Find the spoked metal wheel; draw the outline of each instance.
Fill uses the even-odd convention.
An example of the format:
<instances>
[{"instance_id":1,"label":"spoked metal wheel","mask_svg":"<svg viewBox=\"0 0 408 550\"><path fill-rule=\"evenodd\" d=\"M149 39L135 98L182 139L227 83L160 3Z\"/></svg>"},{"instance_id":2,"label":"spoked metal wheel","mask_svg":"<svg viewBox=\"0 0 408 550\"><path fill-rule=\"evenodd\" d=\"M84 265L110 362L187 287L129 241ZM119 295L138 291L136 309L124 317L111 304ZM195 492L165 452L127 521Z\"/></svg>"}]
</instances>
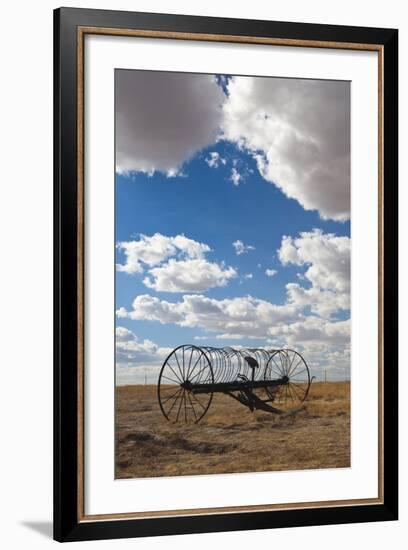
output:
<instances>
[{"instance_id":1,"label":"spoked metal wheel","mask_svg":"<svg viewBox=\"0 0 408 550\"><path fill-rule=\"evenodd\" d=\"M269 386L266 391L277 407L287 410L294 409L300 406L306 399L308 395L311 383L311 379L309 369L303 357L296 351L289 349L285 349L274 352L265 367L265 380L285 379L285 383L278 386Z\"/></svg>"},{"instance_id":2,"label":"spoked metal wheel","mask_svg":"<svg viewBox=\"0 0 408 550\"><path fill-rule=\"evenodd\" d=\"M211 403L213 395L212 391L195 394L193 385L214 384L214 376L210 361L202 350L194 346L179 346L165 360L159 375L158 388L158 399L161 410L166 419L173 422L197 423L204 417Z\"/></svg>"}]
</instances>

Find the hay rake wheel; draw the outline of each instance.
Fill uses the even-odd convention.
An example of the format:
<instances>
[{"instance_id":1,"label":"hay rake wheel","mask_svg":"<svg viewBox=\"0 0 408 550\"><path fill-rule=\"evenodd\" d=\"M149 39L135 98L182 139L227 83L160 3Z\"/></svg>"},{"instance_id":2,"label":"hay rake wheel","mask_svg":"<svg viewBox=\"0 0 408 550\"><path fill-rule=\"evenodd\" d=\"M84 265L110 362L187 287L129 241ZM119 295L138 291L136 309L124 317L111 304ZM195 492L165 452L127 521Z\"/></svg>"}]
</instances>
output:
<instances>
[{"instance_id":1,"label":"hay rake wheel","mask_svg":"<svg viewBox=\"0 0 408 550\"><path fill-rule=\"evenodd\" d=\"M164 362L159 375L158 386L158 400L162 413L167 420L173 422L198 423L207 413L215 393L224 393L252 411L259 410L271 413L282 414L296 412L302 408L303 402L307 399L312 381L306 361L297 351L289 349L271 350L250 348L244 349L201 347L190 345L182 345L172 351Z\"/></svg>"},{"instance_id":2,"label":"hay rake wheel","mask_svg":"<svg viewBox=\"0 0 408 550\"><path fill-rule=\"evenodd\" d=\"M158 386L158 398L161 410L166 419L172 422L182 421L187 422L199 422L206 413L211 403L213 396L212 391L199 396L188 390L189 384L206 384L210 385L214 383L214 377L211 363L203 350L195 346L180 346L172 351L165 361L160 372Z\"/></svg>"},{"instance_id":3,"label":"hay rake wheel","mask_svg":"<svg viewBox=\"0 0 408 550\"><path fill-rule=\"evenodd\" d=\"M296 351L291 349L285 349L281 350L276 350L271 356L265 368L264 380L287 377L287 383L272 388L267 387L266 392L275 404L284 410L298 409L307 398L312 380L309 369L302 355Z\"/></svg>"}]
</instances>

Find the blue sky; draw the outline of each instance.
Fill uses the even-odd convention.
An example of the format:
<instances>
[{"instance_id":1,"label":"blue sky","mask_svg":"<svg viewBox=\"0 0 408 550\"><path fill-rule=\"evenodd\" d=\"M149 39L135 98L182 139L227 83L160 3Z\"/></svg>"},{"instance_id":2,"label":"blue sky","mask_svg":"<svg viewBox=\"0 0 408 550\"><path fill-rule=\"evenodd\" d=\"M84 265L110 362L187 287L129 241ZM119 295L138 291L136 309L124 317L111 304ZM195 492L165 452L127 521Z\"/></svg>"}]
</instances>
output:
<instances>
[{"instance_id":1,"label":"blue sky","mask_svg":"<svg viewBox=\"0 0 408 550\"><path fill-rule=\"evenodd\" d=\"M142 122L150 124L144 133L139 117L133 129L126 127L129 117L120 118L120 109L145 112L146 92L140 97L117 93L117 119L126 121L117 125L117 133L140 132L152 146L139 157L136 133L134 154L128 143L124 155L117 151L117 161L123 157L126 168L117 167L115 182L115 243L137 244L132 257L126 255L126 247L116 247L116 300L118 336L117 363L118 383L140 382L146 372L152 381L162 358L168 350L185 343L220 346L227 345L274 347L293 344L299 338L298 349L310 357L315 373L330 367L334 378L349 377L344 357L349 351L349 338L344 337L344 327L350 318L345 289L349 256L350 219L345 212L343 195L338 198L338 180L328 182L324 177L326 166L316 153L318 142L335 174L343 165L344 143L328 142L334 130L330 126L324 135L312 119L299 124L287 121L285 105L261 103L266 90L274 94L277 84L288 85L286 80L262 79L262 89L257 96L251 87L255 105L240 128L240 92L248 101L248 83L233 79L211 79L211 92L217 98L214 119L215 132L208 130L207 145L203 136L188 136L189 128L180 130L186 153L183 160L183 143L168 156L167 165L160 165L167 152L160 156L161 136L171 125L177 137L177 124L173 121L155 122L152 115ZM184 296L200 296L201 304L211 304L222 309L233 320L234 332L228 338L229 331L197 309L192 318L185 303ZM153 245L148 239L157 234L172 248L170 239L181 236L207 247L197 254L178 248L149 260ZM256 319L247 334L245 314L237 321L236 308L248 307L248 297L252 298L251 307L281 306L282 312L275 323L273 313L257 327ZM198 262L212 274L207 284L197 280L186 288L175 289ZM177 316L161 323L160 310L169 304L179 304ZM132 304L138 296L147 296L155 302L156 313L142 305L135 311ZM297 99L301 106L303 90L295 86L291 100ZM190 86L187 74L180 81L180 93ZM283 132L284 137L274 147L276 131ZM328 102L330 108L333 93L338 94L337 88L330 88ZM183 119L183 103L177 102L179 117ZM341 338L331 337L341 325ZM144 76L136 70L135 85ZM294 294L289 297L287 285L293 285ZM328 302L333 298L341 305L337 308ZM288 153L294 150L296 155L292 164ZM303 144L299 139L302 129L305 136ZM166 83L168 73L159 73ZM157 94L157 82L152 82L153 89ZM178 277L176 284L171 282L171 276ZM309 176L316 172L316 183ZM212 117L204 112L207 121Z\"/></svg>"}]
</instances>

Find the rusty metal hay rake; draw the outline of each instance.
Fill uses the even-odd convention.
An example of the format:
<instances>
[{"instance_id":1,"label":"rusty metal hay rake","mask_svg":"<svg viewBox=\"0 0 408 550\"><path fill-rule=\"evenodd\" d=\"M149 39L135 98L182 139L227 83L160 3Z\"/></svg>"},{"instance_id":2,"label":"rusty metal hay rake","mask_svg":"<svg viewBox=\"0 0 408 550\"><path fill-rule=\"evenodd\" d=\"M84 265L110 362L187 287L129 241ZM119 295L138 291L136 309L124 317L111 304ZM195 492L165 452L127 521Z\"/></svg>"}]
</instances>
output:
<instances>
[{"instance_id":1,"label":"rusty metal hay rake","mask_svg":"<svg viewBox=\"0 0 408 550\"><path fill-rule=\"evenodd\" d=\"M243 349L204 347L184 345L173 350L163 363L158 380L158 399L161 410L166 419L173 422L199 422L207 413L215 393L222 393L230 396L252 411L259 410L277 414L294 412L301 409L303 403L307 398L312 380L308 367L303 357L296 351L289 349L271 350L247 348Z\"/></svg>"}]
</instances>

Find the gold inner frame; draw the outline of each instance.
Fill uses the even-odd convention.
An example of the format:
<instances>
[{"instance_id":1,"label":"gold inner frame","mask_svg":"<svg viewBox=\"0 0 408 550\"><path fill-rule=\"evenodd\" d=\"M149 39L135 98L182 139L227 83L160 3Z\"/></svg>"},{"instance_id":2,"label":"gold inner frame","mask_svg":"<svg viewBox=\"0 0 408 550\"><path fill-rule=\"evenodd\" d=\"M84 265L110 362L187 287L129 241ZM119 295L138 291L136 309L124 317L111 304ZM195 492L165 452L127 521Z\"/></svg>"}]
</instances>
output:
<instances>
[{"instance_id":1,"label":"gold inner frame","mask_svg":"<svg viewBox=\"0 0 408 550\"><path fill-rule=\"evenodd\" d=\"M383 256L384 239L383 204L383 45L370 44L257 37L147 30L123 29L99 27L79 27L77 29L77 275L78 297L77 309L78 339L77 374L78 379L77 396L78 435L77 450L78 477L77 481L78 497L77 501L78 515L78 522L131 519L143 519L157 517L203 515L298 509L382 504L384 491L384 466L383 462L384 420L383 385L384 372L383 349ZM85 515L84 442L84 278L84 98L84 41L87 34L199 41L207 41L223 43L258 44L300 47L376 51L378 56L378 496L374 498L289 503L283 504L255 505L203 508L90 515Z\"/></svg>"}]
</instances>

